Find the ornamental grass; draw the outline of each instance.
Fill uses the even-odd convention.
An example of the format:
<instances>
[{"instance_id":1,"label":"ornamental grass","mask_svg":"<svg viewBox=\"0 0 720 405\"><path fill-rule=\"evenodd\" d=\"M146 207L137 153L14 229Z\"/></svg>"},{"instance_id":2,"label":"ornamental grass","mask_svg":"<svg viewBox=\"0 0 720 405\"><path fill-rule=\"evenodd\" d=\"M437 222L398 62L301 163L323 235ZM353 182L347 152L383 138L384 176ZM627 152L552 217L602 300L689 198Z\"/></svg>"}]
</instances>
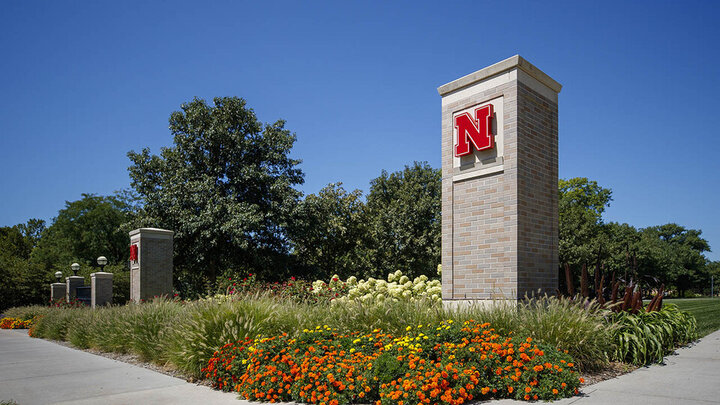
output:
<instances>
[{"instance_id":1,"label":"ornamental grass","mask_svg":"<svg viewBox=\"0 0 720 405\"><path fill-rule=\"evenodd\" d=\"M238 392L241 397L250 400L272 402L292 401L325 405L373 402L377 405L442 403L456 405L470 401L494 398L511 398L523 400L551 400L575 395L581 381L570 356L549 346L535 343L532 338L498 334L489 324L469 320L462 323L447 320L438 324L407 326L404 334L397 336L376 329L370 333L340 333L326 325L304 330L297 338L284 334L267 338L247 339L227 344L216 352L202 371L217 389Z\"/></svg>"}]
</instances>

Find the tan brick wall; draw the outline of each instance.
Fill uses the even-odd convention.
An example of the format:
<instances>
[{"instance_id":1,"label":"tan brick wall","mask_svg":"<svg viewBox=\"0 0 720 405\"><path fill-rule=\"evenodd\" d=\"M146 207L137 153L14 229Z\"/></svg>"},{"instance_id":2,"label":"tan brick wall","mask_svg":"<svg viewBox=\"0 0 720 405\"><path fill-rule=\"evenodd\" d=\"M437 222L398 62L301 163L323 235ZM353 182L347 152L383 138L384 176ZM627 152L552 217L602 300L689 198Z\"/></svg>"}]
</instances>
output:
<instances>
[{"instance_id":1,"label":"tan brick wall","mask_svg":"<svg viewBox=\"0 0 720 405\"><path fill-rule=\"evenodd\" d=\"M558 283L558 105L519 81L518 92L518 165L523 170L518 170L518 289L519 297L536 292L554 293Z\"/></svg>"},{"instance_id":2,"label":"tan brick wall","mask_svg":"<svg viewBox=\"0 0 720 405\"><path fill-rule=\"evenodd\" d=\"M453 90L451 102L444 100L442 110L442 266L443 300L507 298L521 298L528 292L540 289L552 292L557 286L557 243L558 221L557 198L557 103L546 98L517 79L535 80L524 74L515 74L503 83L493 86L479 86L476 92L471 87ZM462 171L453 165L453 113L491 100L502 96L503 116L501 124L504 130L502 171L464 180L452 179ZM462 173L471 172L477 168L463 168ZM491 76L488 83L502 82ZM549 89L545 86L542 90L547 94ZM543 86L535 81L532 86Z\"/></svg>"}]
</instances>

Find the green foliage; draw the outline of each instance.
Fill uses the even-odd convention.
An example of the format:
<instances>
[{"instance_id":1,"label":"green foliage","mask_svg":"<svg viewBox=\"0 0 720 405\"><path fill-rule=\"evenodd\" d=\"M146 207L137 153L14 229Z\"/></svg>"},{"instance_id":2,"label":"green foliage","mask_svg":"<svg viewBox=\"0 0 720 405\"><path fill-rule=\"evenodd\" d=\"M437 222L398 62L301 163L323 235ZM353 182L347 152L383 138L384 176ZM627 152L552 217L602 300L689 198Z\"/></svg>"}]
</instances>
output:
<instances>
[{"instance_id":1,"label":"green foliage","mask_svg":"<svg viewBox=\"0 0 720 405\"><path fill-rule=\"evenodd\" d=\"M284 120L263 125L242 99L236 97L214 98L214 106L198 98L184 105L170 116L170 130L174 138L172 147L162 149L160 155L151 155L148 149L127 153L132 163L129 169L132 186L145 203L134 224L172 229L175 233L175 266L179 278L184 273L201 274L213 284L220 271L229 268L249 270L262 278L274 278L285 273L288 248L286 233L287 223L300 195L292 186L303 183L303 174L297 166L300 162L288 156L296 138L285 126ZM197 290L203 290L202 282L195 279ZM194 279L185 277L187 284Z\"/></svg>"},{"instance_id":2,"label":"green foliage","mask_svg":"<svg viewBox=\"0 0 720 405\"><path fill-rule=\"evenodd\" d=\"M613 272L628 283L631 279L646 290L665 284L667 289L678 291L682 297L687 289L703 287L709 283L709 266L704 254L710 248L706 240L702 238L700 230L689 229L673 223L637 229L627 224L603 223L602 214L612 199L612 192L585 178L575 178L567 180L561 179L559 183L559 253L561 266L569 263L575 286L579 282L582 265L586 266L592 278L598 270L598 266L602 265L600 271L608 282Z\"/></svg>"},{"instance_id":3,"label":"green foliage","mask_svg":"<svg viewBox=\"0 0 720 405\"><path fill-rule=\"evenodd\" d=\"M37 238L44 228L44 221L32 219L26 223L10 227L0 227L0 284L4 289L0 297L0 311L15 306L44 302L47 298L49 276L43 268L35 263L30 261L30 257L37 242Z\"/></svg>"},{"instance_id":4,"label":"green foliage","mask_svg":"<svg viewBox=\"0 0 720 405\"><path fill-rule=\"evenodd\" d=\"M348 193L340 183L328 185L317 193L308 195L297 207L291 227L291 237L293 248L293 255L296 262L294 275L326 279L335 274L345 278L358 273L363 274L369 269L369 261L366 254L367 236L368 232L367 215L360 189Z\"/></svg>"},{"instance_id":5,"label":"green foliage","mask_svg":"<svg viewBox=\"0 0 720 405\"><path fill-rule=\"evenodd\" d=\"M412 166L406 166L404 170L388 174L384 170L380 176L371 181L371 187L367 199L368 222L370 229L371 244L368 253L373 271L365 276L381 277L386 274L399 270L412 279L421 275L433 276L440 261L441 221L441 170L432 168L425 162L414 162Z\"/></svg>"},{"instance_id":6,"label":"green foliage","mask_svg":"<svg viewBox=\"0 0 720 405\"><path fill-rule=\"evenodd\" d=\"M667 304L659 311L632 314L624 311L611 315L611 322L616 326L613 330L613 339L615 343L616 349L612 356L614 360L640 365L658 362L662 362L664 356L669 353L677 346L691 342L697 337L696 328L696 319L691 315L681 311L671 304Z\"/></svg>"},{"instance_id":7,"label":"green foliage","mask_svg":"<svg viewBox=\"0 0 720 405\"><path fill-rule=\"evenodd\" d=\"M611 190L601 187L597 183L586 178L572 178L567 180L559 179L559 254L561 263L568 263L573 266L591 261L598 249L600 231L602 227L602 214L612 199L612 194Z\"/></svg>"},{"instance_id":8,"label":"green foliage","mask_svg":"<svg viewBox=\"0 0 720 405\"><path fill-rule=\"evenodd\" d=\"M122 227L130 217L129 207L117 196L98 196L91 194L83 194L80 200L65 203L65 207L59 211L52 224L43 234L32 256L33 260L42 265L51 273L58 270L68 273L70 264L76 261L81 264L94 265L98 256L105 256L110 264L118 264L123 263L127 260L129 239L127 232Z\"/></svg>"},{"instance_id":9,"label":"green foliage","mask_svg":"<svg viewBox=\"0 0 720 405\"><path fill-rule=\"evenodd\" d=\"M26 319L38 316L34 331L36 336L70 341L80 347L88 347L108 351L135 353L148 360L164 364L169 363L188 374L197 376L200 369L218 348L226 343L260 335L275 335L286 333L292 337L318 325L327 325L341 333L378 330L397 335L405 334L407 325L425 325L451 319L461 323L472 319L492 323L501 334L513 333L525 336L532 336L536 341L570 353L582 368L590 368L604 362L611 343L605 319L590 306L547 297L520 305L500 302L493 306L475 306L452 310L430 300L403 301L366 304L359 301L351 301L342 305L321 303L313 304L256 294L233 300L184 303L158 299L149 303L94 309L83 308L75 309L31 306L9 310L6 315Z\"/></svg>"}]
</instances>

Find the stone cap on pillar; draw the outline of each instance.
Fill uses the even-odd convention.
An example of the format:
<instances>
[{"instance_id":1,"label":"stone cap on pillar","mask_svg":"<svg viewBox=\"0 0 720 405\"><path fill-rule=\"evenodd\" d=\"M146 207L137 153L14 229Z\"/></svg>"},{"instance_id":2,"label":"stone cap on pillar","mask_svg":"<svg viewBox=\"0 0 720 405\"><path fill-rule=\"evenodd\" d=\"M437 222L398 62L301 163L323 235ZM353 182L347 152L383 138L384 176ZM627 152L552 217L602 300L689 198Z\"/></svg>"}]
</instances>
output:
<instances>
[{"instance_id":1,"label":"stone cap on pillar","mask_svg":"<svg viewBox=\"0 0 720 405\"><path fill-rule=\"evenodd\" d=\"M84 277L82 276L69 276L65 278L67 279L65 280L72 279L84 279Z\"/></svg>"},{"instance_id":2,"label":"stone cap on pillar","mask_svg":"<svg viewBox=\"0 0 720 405\"><path fill-rule=\"evenodd\" d=\"M64 286L67 284L63 283L51 283L51 286Z\"/></svg>"},{"instance_id":3,"label":"stone cap on pillar","mask_svg":"<svg viewBox=\"0 0 720 405\"><path fill-rule=\"evenodd\" d=\"M91 273L91 278L100 279L112 279L113 277L113 273L105 272L94 272L96 273Z\"/></svg>"},{"instance_id":4,"label":"stone cap on pillar","mask_svg":"<svg viewBox=\"0 0 720 405\"><path fill-rule=\"evenodd\" d=\"M443 85L438 88L438 93L442 96L469 86L473 84L516 68L521 70L558 94L562 90L562 85L520 56L516 55L509 58Z\"/></svg>"},{"instance_id":5,"label":"stone cap on pillar","mask_svg":"<svg viewBox=\"0 0 720 405\"><path fill-rule=\"evenodd\" d=\"M137 235L148 236L156 238L169 239L173 238L174 232L170 230L161 229L157 228L139 228L129 232L130 238Z\"/></svg>"}]
</instances>

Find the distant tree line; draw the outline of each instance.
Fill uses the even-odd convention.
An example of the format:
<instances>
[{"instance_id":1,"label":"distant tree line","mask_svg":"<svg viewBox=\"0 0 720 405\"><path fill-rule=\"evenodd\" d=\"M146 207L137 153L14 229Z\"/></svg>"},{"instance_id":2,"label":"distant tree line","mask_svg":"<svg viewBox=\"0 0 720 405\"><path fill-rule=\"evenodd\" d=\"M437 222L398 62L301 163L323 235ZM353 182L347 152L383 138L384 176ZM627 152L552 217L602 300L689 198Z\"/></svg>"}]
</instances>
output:
<instances>
[{"instance_id":1,"label":"distant tree line","mask_svg":"<svg viewBox=\"0 0 720 405\"><path fill-rule=\"evenodd\" d=\"M67 202L48 226L39 220L0 229L0 284L8 287L0 299L0 309L28 303L40 303L47 299L55 270L70 276L69 265L75 261L82 265L81 276L97 271L95 260L98 255L106 256L115 275L116 302L124 302L129 297L128 256L128 231L138 227L158 227L175 231L175 287L184 297L193 297L214 290L218 278L252 274L263 280L276 281L292 276L315 280L338 276L380 277L398 269L412 278L423 274L433 276L440 261L441 215L441 173L424 162L416 162L394 173L384 172L370 182L369 193L344 189L341 183L329 184L317 193L305 196L296 188L305 181L299 160L289 157L296 138L285 126L285 121L262 124L242 98L214 98L212 105L196 98L171 114L169 122L174 144L154 155L147 149L129 152L131 189L108 197L84 193L79 201ZM611 192L586 179L580 178L560 181L560 263L569 266L577 278L583 265L592 272L593 266L651 283L664 282L682 292L700 288L713 271L718 272L718 262L710 263L703 254L711 249L699 231L672 224L638 229L626 224L604 223L601 216L611 200Z\"/></svg>"}]
</instances>

